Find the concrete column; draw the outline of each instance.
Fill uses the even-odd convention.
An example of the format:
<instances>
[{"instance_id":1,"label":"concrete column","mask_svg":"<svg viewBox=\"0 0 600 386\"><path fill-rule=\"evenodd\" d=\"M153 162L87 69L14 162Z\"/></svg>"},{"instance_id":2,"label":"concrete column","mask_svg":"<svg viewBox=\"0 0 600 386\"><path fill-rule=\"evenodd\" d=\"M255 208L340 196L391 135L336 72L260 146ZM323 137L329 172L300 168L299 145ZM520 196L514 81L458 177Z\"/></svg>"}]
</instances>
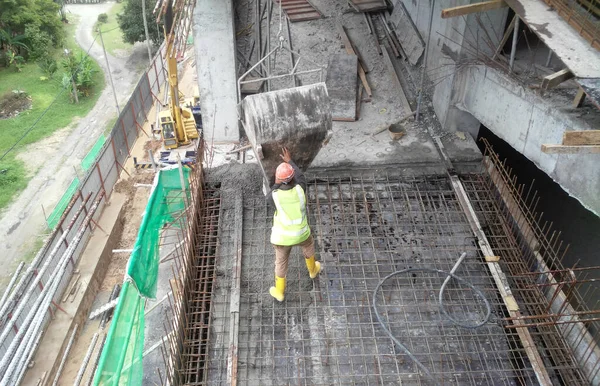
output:
<instances>
[{"instance_id":1,"label":"concrete column","mask_svg":"<svg viewBox=\"0 0 600 386\"><path fill-rule=\"evenodd\" d=\"M225 142L239 142L240 135L237 108L236 39L235 38L234 13L232 0L197 0L193 20L193 31L196 60L204 134L206 141Z\"/></svg>"}]
</instances>

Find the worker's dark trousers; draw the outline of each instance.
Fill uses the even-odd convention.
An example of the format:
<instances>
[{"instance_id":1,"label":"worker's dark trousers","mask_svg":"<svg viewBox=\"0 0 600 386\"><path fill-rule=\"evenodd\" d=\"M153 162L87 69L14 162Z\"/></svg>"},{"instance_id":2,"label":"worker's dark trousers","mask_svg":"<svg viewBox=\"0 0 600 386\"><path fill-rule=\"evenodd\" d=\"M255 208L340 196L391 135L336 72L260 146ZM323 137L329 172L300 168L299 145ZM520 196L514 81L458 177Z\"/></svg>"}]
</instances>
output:
<instances>
[{"instance_id":1,"label":"worker's dark trousers","mask_svg":"<svg viewBox=\"0 0 600 386\"><path fill-rule=\"evenodd\" d=\"M291 251L293 246L285 246L273 245L275 250L275 275L278 277L284 278L287 276L288 266L288 262ZM308 239L301 243L297 244L300 248L301 246L304 257L307 258L313 257L315 255L315 251L314 240L312 234L311 234Z\"/></svg>"}]
</instances>

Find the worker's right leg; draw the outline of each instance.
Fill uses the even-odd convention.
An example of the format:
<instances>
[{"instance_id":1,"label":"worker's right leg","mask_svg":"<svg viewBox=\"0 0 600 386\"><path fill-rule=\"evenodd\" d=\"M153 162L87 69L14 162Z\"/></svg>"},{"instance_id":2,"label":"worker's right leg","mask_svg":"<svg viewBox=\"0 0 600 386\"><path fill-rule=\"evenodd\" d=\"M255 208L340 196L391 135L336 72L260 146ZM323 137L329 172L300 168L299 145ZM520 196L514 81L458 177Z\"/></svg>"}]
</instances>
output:
<instances>
[{"instance_id":1,"label":"worker's right leg","mask_svg":"<svg viewBox=\"0 0 600 386\"><path fill-rule=\"evenodd\" d=\"M310 278L313 279L317 277L321 270L321 265L319 261L315 261L315 252L314 241L312 233L309 238L303 242L298 245L302 248L303 254L305 258L305 262L309 273Z\"/></svg>"},{"instance_id":2,"label":"worker's right leg","mask_svg":"<svg viewBox=\"0 0 600 386\"><path fill-rule=\"evenodd\" d=\"M282 246L274 245L275 251L275 286L270 288L270 295L280 302L284 301L284 296L285 290L289 256L291 251L292 246Z\"/></svg>"}]
</instances>

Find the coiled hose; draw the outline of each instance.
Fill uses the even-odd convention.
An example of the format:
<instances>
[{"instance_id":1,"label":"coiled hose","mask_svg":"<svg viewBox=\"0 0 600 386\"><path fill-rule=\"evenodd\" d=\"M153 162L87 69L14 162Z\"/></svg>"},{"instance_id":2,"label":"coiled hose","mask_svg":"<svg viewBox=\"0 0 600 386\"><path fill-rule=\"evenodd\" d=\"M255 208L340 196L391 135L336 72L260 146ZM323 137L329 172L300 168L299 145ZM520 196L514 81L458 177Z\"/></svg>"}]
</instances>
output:
<instances>
[{"instance_id":1,"label":"coiled hose","mask_svg":"<svg viewBox=\"0 0 600 386\"><path fill-rule=\"evenodd\" d=\"M482 326L488 322L491 316L491 307L489 302L483 293L472 284L460 277L455 275L454 273L466 257L466 253L462 253L459 259L450 272L436 269L426 268L410 268L394 272L384 278L378 285L374 291L373 296L373 307L377 320L387 334L395 343L399 349L403 352L438 386L440 385L428 369L393 335L382 318L377 307L377 295L384 282L393 277L403 274L413 272L429 272L442 274L447 276L440 289L438 299L438 303L441 313L456 326L468 329L475 329ZM471 289L482 299L485 304L487 311L486 315L480 323L470 325L455 319L448 314L444 305L443 294L447 285L451 278L455 279L466 286Z\"/></svg>"}]
</instances>

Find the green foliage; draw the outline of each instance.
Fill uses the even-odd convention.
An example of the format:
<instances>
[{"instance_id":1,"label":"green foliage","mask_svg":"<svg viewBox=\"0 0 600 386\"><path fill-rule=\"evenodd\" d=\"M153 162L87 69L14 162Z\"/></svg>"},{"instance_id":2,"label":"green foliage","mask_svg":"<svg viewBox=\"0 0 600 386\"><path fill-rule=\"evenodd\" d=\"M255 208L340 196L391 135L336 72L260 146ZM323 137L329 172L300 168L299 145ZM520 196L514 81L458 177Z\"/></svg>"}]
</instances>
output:
<instances>
[{"instance_id":1,"label":"green foliage","mask_svg":"<svg viewBox=\"0 0 600 386\"><path fill-rule=\"evenodd\" d=\"M102 14L98 15L98 22L101 23L107 23L108 21L108 15L105 13L100 13Z\"/></svg>"},{"instance_id":2,"label":"green foliage","mask_svg":"<svg viewBox=\"0 0 600 386\"><path fill-rule=\"evenodd\" d=\"M25 60L22 56L18 55L14 58L15 67L17 72L21 72L25 64Z\"/></svg>"},{"instance_id":3,"label":"green foliage","mask_svg":"<svg viewBox=\"0 0 600 386\"><path fill-rule=\"evenodd\" d=\"M51 0L0 0L0 46L0 51L5 53L10 50L25 58L32 54L34 58L39 57L52 46L57 47L61 45L65 36L64 27L59 16L60 6Z\"/></svg>"},{"instance_id":4,"label":"green foliage","mask_svg":"<svg viewBox=\"0 0 600 386\"><path fill-rule=\"evenodd\" d=\"M128 0L125 6L122 14L117 15L118 24L123 34L123 40L128 43L133 44L136 42L142 42L146 40L143 22L142 7L142 0ZM164 35L162 26L158 26L153 21L155 17L152 12L153 7L149 4L153 3L148 0L146 2L146 16L148 24L149 35L154 44L159 45L164 39Z\"/></svg>"},{"instance_id":5,"label":"green foliage","mask_svg":"<svg viewBox=\"0 0 600 386\"><path fill-rule=\"evenodd\" d=\"M16 158L17 154L28 145L36 142L73 123L74 117L85 117L96 103L104 87L104 76L98 64L93 61L94 73L94 88L90 97L81 99L79 104L72 104L67 90L63 90L60 81L62 71L56 71L55 78L59 81L40 81L40 77L45 75L42 69L36 64L26 63L21 72L17 73L12 69L0 68L0 96L15 89L24 90L31 97L31 109L22 112L17 116L7 119L0 119L0 155L4 154L22 136L25 131L38 121L34 129L30 131L20 143L0 163L0 170L7 169L8 175L0 176L0 210L4 209L26 186L32 175L32 170L28 170L24 162ZM72 14L69 14L70 23L64 25L66 32L65 47L71 50L75 55L79 55L82 51L75 41L74 36L77 23ZM60 61L64 55L62 50L55 52L59 68ZM58 94L58 98L47 112L41 116L44 111ZM4 10L3 5L0 5L0 20L3 16ZM4 4L3 0L0 0L0 4Z\"/></svg>"},{"instance_id":6,"label":"green foliage","mask_svg":"<svg viewBox=\"0 0 600 386\"><path fill-rule=\"evenodd\" d=\"M38 65L43 72L46 76L49 79L53 78L54 74L57 72L58 68L56 60L51 57L47 56L42 58L38 61Z\"/></svg>"},{"instance_id":7,"label":"green foliage","mask_svg":"<svg viewBox=\"0 0 600 386\"><path fill-rule=\"evenodd\" d=\"M24 35L28 43L30 48L28 52L29 56L29 59L36 61L44 57L48 56L51 52L54 45L52 37L48 35L48 33L43 31L37 26L27 26L25 29L25 33Z\"/></svg>"},{"instance_id":8,"label":"green foliage","mask_svg":"<svg viewBox=\"0 0 600 386\"><path fill-rule=\"evenodd\" d=\"M73 88L73 78L75 81L75 85L77 88L77 95L86 97L90 96L94 83L94 78L93 76L96 71L93 65L93 62L88 55L81 53L77 56L72 54L67 55L61 62L62 67L64 68L66 72L63 76L62 83L64 87L68 87L71 93L73 93L72 86Z\"/></svg>"}]
</instances>

